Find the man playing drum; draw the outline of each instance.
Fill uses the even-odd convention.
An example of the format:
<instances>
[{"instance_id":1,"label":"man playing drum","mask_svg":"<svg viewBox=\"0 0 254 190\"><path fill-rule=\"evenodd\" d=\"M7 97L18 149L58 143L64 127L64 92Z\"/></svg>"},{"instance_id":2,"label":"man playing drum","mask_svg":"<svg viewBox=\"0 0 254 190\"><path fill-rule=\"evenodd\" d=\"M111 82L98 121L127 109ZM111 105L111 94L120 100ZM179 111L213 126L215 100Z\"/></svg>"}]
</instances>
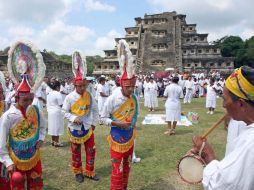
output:
<instances>
[{"instance_id":1,"label":"man playing drum","mask_svg":"<svg viewBox=\"0 0 254 190\"><path fill-rule=\"evenodd\" d=\"M211 146L205 140L205 145L201 156L208 165L204 169L202 182L205 189L210 190L215 190L219 189L228 190L249 190L253 189L254 185L254 115L254 69L246 66L243 66L231 74L226 81L223 93L223 106L234 120L240 121L244 121L247 125L245 129L234 141L235 145L230 153L225 156L223 160L219 161L216 158ZM193 137L194 148L191 151L196 152L201 148L203 141L201 137L195 136L197 137Z\"/></svg>"}]
</instances>

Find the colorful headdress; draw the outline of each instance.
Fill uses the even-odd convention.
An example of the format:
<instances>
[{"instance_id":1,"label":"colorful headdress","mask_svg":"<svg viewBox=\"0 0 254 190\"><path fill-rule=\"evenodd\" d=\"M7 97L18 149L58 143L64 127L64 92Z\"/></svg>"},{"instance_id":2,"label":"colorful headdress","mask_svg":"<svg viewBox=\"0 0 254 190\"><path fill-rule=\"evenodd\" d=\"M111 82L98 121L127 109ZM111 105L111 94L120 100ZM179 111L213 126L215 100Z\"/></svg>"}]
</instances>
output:
<instances>
[{"instance_id":1,"label":"colorful headdress","mask_svg":"<svg viewBox=\"0 0 254 190\"><path fill-rule=\"evenodd\" d=\"M4 92L6 88L5 78L4 75L0 70L0 86L1 84L0 89L1 87Z\"/></svg>"},{"instance_id":2,"label":"colorful headdress","mask_svg":"<svg viewBox=\"0 0 254 190\"><path fill-rule=\"evenodd\" d=\"M44 63L43 58L38 48L37 48L30 42L19 41L12 45L8 53L8 71L12 80L15 84L19 84L17 88L17 92L20 93L35 93L37 89L38 89L42 82L45 74L46 67Z\"/></svg>"},{"instance_id":3,"label":"colorful headdress","mask_svg":"<svg viewBox=\"0 0 254 190\"><path fill-rule=\"evenodd\" d=\"M128 44L125 40L121 39L123 40L119 40L118 49L118 59L121 73L120 82L121 86L126 86L135 85L136 81L135 72L135 66L133 63L133 57Z\"/></svg>"},{"instance_id":4,"label":"colorful headdress","mask_svg":"<svg viewBox=\"0 0 254 190\"><path fill-rule=\"evenodd\" d=\"M74 75L74 79L73 81L75 82L80 80L84 80L86 76L87 73L86 60L85 56L83 55L78 51L74 51L72 55L72 71Z\"/></svg>"},{"instance_id":5,"label":"colorful headdress","mask_svg":"<svg viewBox=\"0 0 254 190\"><path fill-rule=\"evenodd\" d=\"M228 90L238 97L239 97L246 100L254 101L254 85L252 84L243 76L242 71L243 67L236 69L227 79L225 83L225 84ZM254 74L253 72L252 75Z\"/></svg>"}]
</instances>

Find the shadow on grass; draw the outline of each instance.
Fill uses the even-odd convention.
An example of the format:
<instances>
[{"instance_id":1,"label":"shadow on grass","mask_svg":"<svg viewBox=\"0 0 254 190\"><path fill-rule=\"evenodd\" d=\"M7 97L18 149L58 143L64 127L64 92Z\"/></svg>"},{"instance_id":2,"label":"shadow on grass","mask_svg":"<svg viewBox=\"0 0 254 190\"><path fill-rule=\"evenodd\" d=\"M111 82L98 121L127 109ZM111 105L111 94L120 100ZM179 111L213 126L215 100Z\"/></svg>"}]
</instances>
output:
<instances>
[{"instance_id":1,"label":"shadow on grass","mask_svg":"<svg viewBox=\"0 0 254 190\"><path fill-rule=\"evenodd\" d=\"M43 189L44 188L46 190L61 190L63 188L59 188L53 187L49 185L44 185Z\"/></svg>"},{"instance_id":2,"label":"shadow on grass","mask_svg":"<svg viewBox=\"0 0 254 190\"><path fill-rule=\"evenodd\" d=\"M176 190L176 189L173 185L168 183L169 182L166 182L161 179L158 180L152 184L151 184L147 186L142 187L138 190Z\"/></svg>"},{"instance_id":3,"label":"shadow on grass","mask_svg":"<svg viewBox=\"0 0 254 190\"><path fill-rule=\"evenodd\" d=\"M111 175L111 165L112 164L101 167L95 169L96 175L98 175L98 177L103 178L103 177L107 177Z\"/></svg>"},{"instance_id":4,"label":"shadow on grass","mask_svg":"<svg viewBox=\"0 0 254 190\"><path fill-rule=\"evenodd\" d=\"M176 134L174 135L181 135L191 133L193 133L193 130L187 130L181 129L183 130L177 130L176 128Z\"/></svg>"}]
</instances>

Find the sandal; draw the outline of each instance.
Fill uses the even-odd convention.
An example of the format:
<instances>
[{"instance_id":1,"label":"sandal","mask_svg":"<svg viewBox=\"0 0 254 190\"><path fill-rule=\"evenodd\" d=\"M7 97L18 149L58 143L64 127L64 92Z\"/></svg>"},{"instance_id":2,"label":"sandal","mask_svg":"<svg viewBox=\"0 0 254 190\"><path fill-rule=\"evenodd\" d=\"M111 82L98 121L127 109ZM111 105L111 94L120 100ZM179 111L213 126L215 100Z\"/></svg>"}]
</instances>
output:
<instances>
[{"instance_id":1,"label":"sandal","mask_svg":"<svg viewBox=\"0 0 254 190\"><path fill-rule=\"evenodd\" d=\"M62 143L53 141L52 144L52 146L59 147L64 147L64 145Z\"/></svg>"}]
</instances>

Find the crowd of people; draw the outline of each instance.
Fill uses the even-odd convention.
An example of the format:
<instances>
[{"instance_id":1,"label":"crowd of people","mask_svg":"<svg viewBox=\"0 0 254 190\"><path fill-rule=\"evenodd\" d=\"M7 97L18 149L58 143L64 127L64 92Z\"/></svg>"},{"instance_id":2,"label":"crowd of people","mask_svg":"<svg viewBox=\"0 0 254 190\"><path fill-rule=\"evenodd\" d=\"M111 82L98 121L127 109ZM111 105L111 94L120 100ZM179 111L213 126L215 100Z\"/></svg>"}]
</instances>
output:
<instances>
[{"instance_id":1,"label":"crowd of people","mask_svg":"<svg viewBox=\"0 0 254 190\"><path fill-rule=\"evenodd\" d=\"M204 73L170 73L167 78L156 78L153 73L136 75L129 67L132 62L130 61L128 45L124 40L119 43L120 64L122 69L121 75L112 76L88 77L84 71L84 62L79 52L74 52L73 59L74 77L70 79L66 78L62 80L41 76L42 83L38 87L29 81L30 70L26 68L21 68L22 80L15 84L15 79L7 78L1 80L0 91L0 167L1 171L0 182L1 189L6 190L12 189L23 190L26 185L28 189L43 189L42 167L40 156L40 148L45 138L46 130L51 137L51 146L59 148L65 146L59 139L64 133L64 119L68 120L67 133L69 138L72 158L71 164L75 179L78 183L82 183L85 177L98 182L99 176L95 174L94 164L96 155L94 132L97 123L111 127L108 139L112 166L110 190L127 190L130 167L130 161L136 163L142 160L135 155L136 124L140 110L139 100L144 97L144 105L149 111L154 112L158 106L158 98L162 97L166 98L165 106L166 120L168 127L164 135L176 135L176 124L180 120L182 112L180 98L184 104L192 104L192 98L206 98L207 114L214 114L217 97L223 96L223 105L228 112L227 127L229 131L227 149L225 157L222 161L217 161L213 150L207 141L197 136L193 138L194 147L191 151L197 154L202 146L203 152L202 157L207 165L203 175L203 185L207 190L224 189L244 189L249 190L253 188L254 182L252 166L254 161L252 152L253 148L253 127L254 83L253 79L254 69L245 66L235 71L225 81L219 72L214 72L206 76ZM81 151L82 143L85 148L86 160L86 165L83 170ZM47 124L46 126L43 114L44 108L48 113Z\"/></svg>"}]
</instances>

